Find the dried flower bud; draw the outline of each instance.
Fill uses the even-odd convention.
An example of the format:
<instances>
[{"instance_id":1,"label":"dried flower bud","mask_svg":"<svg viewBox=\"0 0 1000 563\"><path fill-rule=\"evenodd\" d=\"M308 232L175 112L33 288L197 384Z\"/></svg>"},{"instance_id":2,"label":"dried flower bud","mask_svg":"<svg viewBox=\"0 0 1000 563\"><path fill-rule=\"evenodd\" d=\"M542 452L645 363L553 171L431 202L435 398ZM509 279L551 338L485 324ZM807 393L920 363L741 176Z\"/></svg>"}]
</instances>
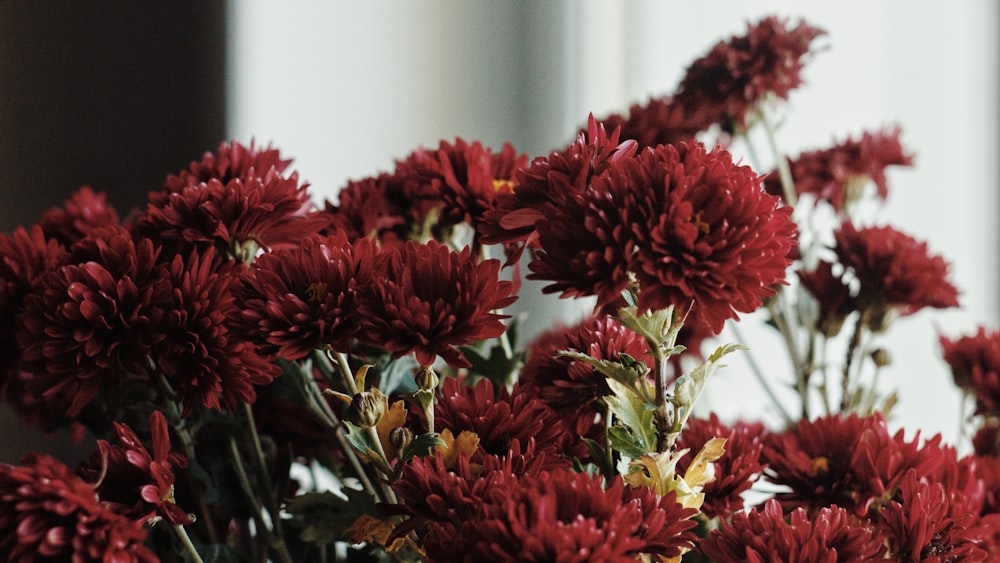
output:
<instances>
[{"instance_id":1,"label":"dried flower bud","mask_svg":"<svg viewBox=\"0 0 1000 563\"><path fill-rule=\"evenodd\" d=\"M870 353L871 357L876 366L879 368L885 367L891 364L892 360L890 353L885 348L877 348Z\"/></svg>"},{"instance_id":2,"label":"dried flower bud","mask_svg":"<svg viewBox=\"0 0 1000 563\"><path fill-rule=\"evenodd\" d=\"M421 368L415 376L415 381L420 389L435 390L439 383L439 379L433 369L425 366Z\"/></svg>"},{"instance_id":3,"label":"dried flower bud","mask_svg":"<svg viewBox=\"0 0 1000 563\"><path fill-rule=\"evenodd\" d=\"M355 394L349 407L348 414L348 420L353 424L362 428L374 427L387 410L387 397L377 389L372 390Z\"/></svg>"},{"instance_id":4,"label":"dried flower bud","mask_svg":"<svg viewBox=\"0 0 1000 563\"><path fill-rule=\"evenodd\" d=\"M411 430L405 427L399 427L392 430L389 435L389 439L391 444L401 455L407 448L413 439L413 434Z\"/></svg>"}]
</instances>

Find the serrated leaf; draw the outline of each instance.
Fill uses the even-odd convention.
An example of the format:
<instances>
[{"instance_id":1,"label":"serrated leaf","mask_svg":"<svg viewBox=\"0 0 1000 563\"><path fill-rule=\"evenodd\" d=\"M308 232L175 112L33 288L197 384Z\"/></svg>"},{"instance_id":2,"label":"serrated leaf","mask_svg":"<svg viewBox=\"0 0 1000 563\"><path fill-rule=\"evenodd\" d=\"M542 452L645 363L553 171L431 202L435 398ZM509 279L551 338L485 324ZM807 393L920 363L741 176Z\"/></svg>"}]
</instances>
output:
<instances>
[{"instance_id":1,"label":"serrated leaf","mask_svg":"<svg viewBox=\"0 0 1000 563\"><path fill-rule=\"evenodd\" d=\"M644 337L652 346L659 348L669 341L673 341L680 328L680 323L674 323L674 308L670 306L664 309L649 311L639 315L637 306L622 307L617 313L619 322L623 325Z\"/></svg>"},{"instance_id":2,"label":"serrated leaf","mask_svg":"<svg viewBox=\"0 0 1000 563\"><path fill-rule=\"evenodd\" d=\"M629 386L648 372L648 366L626 355L630 361L626 360L627 364L625 362L594 358L586 354L567 350L557 352L557 357L567 357L588 364L596 371L606 377Z\"/></svg>"},{"instance_id":3,"label":"serrated leaf","mask_svg":"<svg viewBox=\"0 0 1000 563\"><path fill-rule=\"evenodd\" d=\"M413 439L402 454L401 461L404 462L414 457L420 457L430 455L436 447L443 446L447 446L437 433L423 433Z\"/></svg>"},{"instance_id":4,"label":"serrated leaf","mask_svg":"<svg viewBox=\"0 0 1000 563\"><path fill-rule=\"evenodd\" d=\"M638 397L633 389L613 379L608 379L607 382L612 391L611 395L604 397L606 403L619 424L627 428L634 439L636 446L643 449L643 453L656 451L657 441L657 434L654 421L654 405L647 404Z\"/></svg>"},{"instance_id":5,"label":"serrated leaf","mask_svg":"<svg viewBox=\"0 0 1000 563\"><path fill-rule=\"evenodd\" d=\"M341 421L348 430L347 439L350 444L364 456L370 459L374 459L378 457L377 450L372 440L371 433L367 432L363 429L346 420Z\"/></svg>"},{"instance_id":6,"label":"serrated leaf","mask_svg":"<svg viewBox=\"0 0 1000 563\"><path fill-rule=\"evenodd\" d=\"M617 426L613 426L607 430L607 439L610 447L625 456L631 458L635 458L646 454L649 450L630 431L623 427Z\"/></svg>"},{"instance_id":7,"label":"serrated leaf","mask_svg":"<svg viewBox=\"0 0 1000 563\"><path fill-rule=\"evenodd\" d=\"M708 359L696 368L688 375L680 377L675 384L672 401L677 410L673 427L674 431L680 431L692 411L694 405L702 393L709 377L718 369L724 366L718 362L724 356L735 351L748 349L742 344L731 343L719 347L710 355Z\"/></svg>"},{"instance_id":8,"label":"serrated leaf","mask_svg":"<svg viewBox=\"0 0 1000 563\"><path fill-rule=\"evenodd\" d=\"M320 544L352 540L345 531L363 514L377 514L374 499L366 492L347 488L341 490L347 498L330 492L308 493L295 497L285 505L284 510L293 516L291 521L302 528L300 536L303 541Z\"/></svg>"}]
</instances>

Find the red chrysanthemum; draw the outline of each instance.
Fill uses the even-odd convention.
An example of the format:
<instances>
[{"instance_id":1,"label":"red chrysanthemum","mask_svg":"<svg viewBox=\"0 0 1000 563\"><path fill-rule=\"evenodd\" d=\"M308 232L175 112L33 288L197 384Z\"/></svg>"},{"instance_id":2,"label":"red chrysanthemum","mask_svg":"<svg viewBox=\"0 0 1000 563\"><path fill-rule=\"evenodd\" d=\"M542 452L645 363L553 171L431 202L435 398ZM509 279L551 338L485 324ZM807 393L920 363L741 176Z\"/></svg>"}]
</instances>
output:
<instances>
[{"instance_id":1,"label":"red chrysanthemum","mask_svg":"<svg viewBox=\"0 0 1000 563\"><path fill-rule=\"evenodd\" d=\"M971 393L976 398L976 414L995 416L1000 414L1000 332L979 327L975 335L961 337L953 341L941 335L939 340L943 351L943 357L951 369L954 381L961 388ZM991 449L996 449L997 445L993 444Z\"/></svg>"},{"instance_id":2,"label":"red chrysanthemum","mask_svg":"<svg viewBox=\"0 0 1000 563\"><path fill-rule=\"evenodd\" d=\"M856 299L849 283L845 282L842 275L834 274L834 264L822 260L812 272L800 270L796 272L803 288L816 299L818 314L815 323L815 329L827 337L834 337L840 332L847 317L857 309Z\"/></svg>"},{"instance_id":3,"label":"red chrysanthemum","mask_svg":"<svg viewBox=\"0 0 1000 563\"><path fill-rule=\"evenodd\" d=\"M190 415L196 407L235 410L240 402L252 403L256 396L255 386L266 385L280 374L280 367L259 357L250 342L242 341L230 332L226 319L235 315L236 309L231 290L238 266L228 262L221 264L210 248L203 256L193 252L186 260L177 255L169 266L169 277L173 290L162 320L164 338L154 346L152 356L156 368L177 391L182 403L184 416Z\"/></svg>"},{"instance_id":4,"label":"red chrysanthemum","mask_svg":"<svg viewBox=\"0 0 1000 563\"><path fill-rule=\"evenodd\" d=\"M606 130L611 131L620 129L620 138L635 140L640 148L650 147L694 140L697 133L709 127L714 123L715 115L703 115L687 114L682 107L669 97L651 98L644 104L633 104L630 108L627 116L614 114L601 121Z\"/></svg>"},{"instance_id":5,"label":"red chrysanthemum","mask_svg":"<svg viewBox=\"0 0 1000 563\"><path fill-rule=\"evenodd\" d=\"M234 290L236 301L235 315L230 319L235 336L256 344L260 353L268 358L301 359L319 348L327 348L346 353L362 325L356 309L358 288L371 283L377 249L371 239L361 238L350 244L345 232L327 237L312 237L304 239L297 248L273 251L257 258Z\"/></svg>"},{"instance_id":6,"label":"red chrysanthemum","mask_svg":"<svg viewBox=\"0 0 1000 563\"><path fill-rule=\"evenodd\" d=\"M941 484L918 478L918 471L910 470L900 482L894 499L881 509L880 516L880 527L887 538L890 552L894 559L901 561L926 562L963 561L982 561L987 559L987 553L978 546L982 542L976 535L974 526L977 515L962 511L960 503L956 505L951 494Z\"/></svg>"},{"instance_id":7,"label":"red chrysanthemum","mask_svg":"<svg viewBox=\"0 0 1000 563\"><path fill-rule=\"evenodd\" d=\"M536 224L549 220L552 212L560 208L587 189L593 177L602 172L614 161L633 157L637 148L636 142L630 139L619 144L619 135L617 131L610 134L591 115L587 131L580 133L574 143L562 151L553 152L547 157L536 158L528 168L521 168L515 171L513 192L500 194L496 197L495 208L484 213L484 221L479 230L482 242L486 244L504 243L527 240L535 232ZM562 225L566 230L570 225Z\"/></svg>"},{"instance_id":8,"label":"red chrysanthemum","mask_svg":"<svg viewBox=\"0 0 1000 563\"><path fill-rule=\"evenodd\" d=\"M788 162L797 195L811 194L817 202L826 201L838 212L844 211L846 206L860 199L868 182L875 183L877 196L884 200L888 195L888 185L885 173L886 168L893 165L912 166L912 156L905 152L899 140L899 128L872 133L864 132L859 140L848 139L830 148L802 153ZM773 172L765 176L765 190L779 197L784 194L777 172Z\"/></svg>"},{"instance_id":9,"label":"red chrysanthemum","mask_svg":"<svg viewBox=\"0 0 1000 563\"><path fill-rule=\"evenodd\" d=\"M926 307L945 308L958 306L958 290L948 281L949 265L942 257L930 255L926 244L888 226L857 229L851 222L845 222L835 234L836 245L834 249L840 262L859 283L857 301L859 309L869 315L871 329L876 330L884 328L885 316L893 312L906 316Z\"/></svg>"},{"instance_id":10,"label":"red chrysanthemum","mask_svg":"<svg viewBox=\"0 0 1000 563\"><path fill-rule=\"evenodd\" d=\"M24 459L21 466L0 465L0 559L7 561L75 561L153 562L159 559L143 544L147 533L142 522L129 520L104 507L93 487L71 472L68 467L53 458L40 454L33 454Z\"/></svg>"},{"instance_id":11,"label":"red chrysanthemum","mask_svg":"<svg viewBox=\"0 0 1000 563\"><path fill-rule=\"evenodd\" d=\"M596 400L611 393L604 376L583 362L556 355L562 350L584 353L598 360L620 361L623 354L645 364L648 369L652 369L648 346L644 338L607 316L595 317L584 320L573 326L557 328L539 335L528 347L528 356L518 376L522 391L538 397L553 409L578 435L602 442L604 429L599 419L600 408L595 404Z\"/></svg>"},{"instance_id":12,"label":"red chrysanthemum","mask_svg":"<svg viewBox=\"0 0 1000 563\"><path fill-rule=\"evenodd\" d=\"M37 223L43 230L47 238L54 239L66 246L70 246L75 242L86 236L95 228L119 225L118 213L107 202L107 195L102 192L95 192L89 185L78 188L64 203L62 207L52 208L41 215Z\"/></svg>"},{"instance_id":13,"label":"red chrysanthemum","mask_svg":"<svg viewBox=\"0 0 1000 563\"><path fill-rule=\"evenodd\" d=\"M170 285L157 261L158 251L148 239L134 243L124 228L108 228L99 230L73 247L82 255L90 256L92 260L67 265L47 273L25 299L24 310L19 319L18 341L23 348L22 365L30 375L27 386L56 408L64 408L67 415L74 416L97 394L102 385L114 386L134 374L145 373L151 348L163 337L163 309L170 295ZM99 244L95 239L107 236L107 240Z\"/></svg>"},{"instance_id":14,"label":"red chrysanthemum","mask_svg":"<svg viewBox=\"0 0 1000 563\"><path fill-rule=\"evenodd\" d=\"M660 309L673 305L685 310L694 303L692 314L718 334L725 320L737 317L736 312L751 312L760 306L763 298L773 294L772 286L782 283L796 243L796 232L790 209L762 191L758 177L749 167L736 165L727 151L717 148L709 152L700 144L681 144L645 150L635 159L620 160L604 174L594 179L593 194L609 194L620 202L621 221L629 231L630 241L623 254L632 258L628 268L637 278L640 291L638 304L641 310Z\"/></svg>"},{"instance_id":15,"label":"red chrysanthemum","mask_svg":"<svg viewBox=\"0 0 1000 563\"><path fill-rule=\"evenodd\" d=\"M213 246L221 253L242 261L253 257L258 248L271 249L296 246L301 239L329 225L329 216L311 212L312 205L305 185L300 185L296 176L283 177L274 168L258 176L253 170L244 178L234 178L225 183L213 178L204 183L184 187L178 192L170 194L162 204L150 203L136 221L134 228L139 235L156 241L164 246L170 254L186 254L194 249L200 251Z\"/></svg>"},{"instance_id":16,"label":"red chrysanthemum","mask_svg":"<svg viewBox=\"0 0 1000 563\"><path fill-rule=\"evenodd\" d=\"M880 538L866 521L857 520L841 507L825 508L811 516L801 509L794 510L787 520L779 503L772 500L766 503L762 510L755 508L746 513L738 512L725 522L698 546L710 559L719 563L749 562L754 563L784 562L837 563L881 560L885 550Z\"/></svg>"},{"instance_id":17,"label":"red chrysanthemum","mask_svg":"<svg viewBox=\"0 0 1000 563\"><path fill-rule=\"evenodd\" d=\"M468 223L474 228L479 224L485 211L493 208L497 193L510 193L514 171L527 165L527 156L517 154L513 146L508 143L497 153L477 142L470 143L458 137L453 144L442 140L436 150L419 148L397 164L395 175L405 181L416 193L433 194L440 205L439 227L448 227L461 223Z\"/></svg>"},{"instance_id":18,"label":"red chrysanthemum","mask_svg":"<svg viewBox=\"0 0 1000 563\"><path fill-rule=\"evenodd\" d=\"M150 417L149 422L153 451L152 456L134 431L126 425L118 422L113 423L118 442L98 441L99 451L77 471L80 476L96 483L96 490L102 502L109 504L114 511L132 520L149 523L154 518L164 518L172 525L187 525L195 520L175 503L174 494L175 469L187 467L187 460L181 454L170 452L169 434L165 418L160 411L154 411Z\"/></svg>"},{"instance_id":19,"label":"red chrysanthemum","mask_svg":"<svg viewBox=\"0 0 1000 563\"><path fill-rule=\"evenodd\" d=\"M647 488L631 489L617 479L606 489L600 477L566 470L557 470L524 477L506 486L493 486L486 490L480 512L456 526L449 540L427 545L429 558L438 561L634 561L639 554L652 554L667 558L679 556L682 549L691 547L694 536L688 530L696 524L690 518L696 512L678 505L674 492L659 498Z\"/></svg>"},{"instance_id":20,"label":"red chrysanthemum","mask_svg":"<svg viewBox=\"0 0 1000 563\"><path fill-rule=\"evenodd\" d=\"M272 147L258 148L253 140L248 147L235 141L231 143L220 143L216 153L206 152L200 161L191 162L188 169L168 176L161 191L149 193L149 201L157 206L166 204L170 194L179 193L186 187L194 187L201 183L214 179L226 184L233 179L247 179L255 174L264 176L272 169L283 175L293 160L281 158L280 151Z\"/></svg>"},{"instance_id":21,"label":"red chrysanthemum","mask_svg":"<svg viewBox=\"0 0 1000 563\"><path fill-rule=\"evenodd\" d=\"M768 435L762 457L767 464L768 481L790 489L775 496L787 508L801 507L811 514L826 506L836 505L861 515L866 514L873 503L884 499L886 493L892 491L907 470L913 468L924 476L938 470L947 455L955 456L953 451L942 449L939 436L922 443L918 437L906 442L902 430L891 436L882 416L862 417L852 415L823 417L812 421L802 420L793 428L783 433Z\"/></svg>"},{"instance_id":22,"label":"red chrysanthemum","mask_svg":"<svg viewBox=\"0 0 1000 563\"><path fill-rule=\"evenodd\" d=\"M725 452L714 464L715 479L704 486L705 499L701 509L709 517L726 517L744 508L743 495L761 475L765 467L761 457L763 446L764 426L759 423L737 423L731 426L722 423L713 412L708 419L692 418L688 420L677 442L677 449L690 449L690 453L679 461L676 473L683 474L693 458L710 439L718 437L726 439Z\"/></svg>"},{"instance_id":23,"label":"red chrysanthemum","mask_svg":"<svg viewBox=\"0 0 1000 563\"><path fill-rule=\"evenodd\" d=\"M325 211L331 219L331 229L339 229L347 232L351 240L367 237L377 240L382 248L386 249L398 246L421 231L423 218L429 210L422 208L422 203L408 197L402 180L394 175L383 174L350 182L339 190L337 206L325 201Z\"/></svg>"},{"instance_id":24,"label":"red chrysanthemum","mask_svg":"<svg viewBox=\"0 0 1000 563\"><path fill-rule=\"evenodd\" d=\"M715 45L708 54L694 61L688 68L674 95L674 101L685 115L714 116L713 122L717 123L726 131L745 128L753 121L754 115L770 98L786 100L792 90L802 84L801 71L812 52L812 41L826 32L802 22L790 28L788 22L772 16L750 25L745 35L732 37Z\"/></svg>"},{"instance_id":25,"label":"red chrysanthemum","mask_svg":"<svg viewBox=\"0 0 1000 563\"><path fill-rule=\"evenodd\" d=\"M502 319L506 316L495 312L513 303L516 299L511 282L498 280L500 262L496 260L476 261L469 248L456 252L433 240L424 245L409 241L402 247L381 253L377 261L373 284L360 296L359 311L363 320L363 340L382 347L397 357L414 352L420 365L430 365L438 355L451 365L465 367L471 365L455 347L501 335L505 329Z\"/></svg>"},{"instance_id":26,"label":"red chrysanthemum","mask_svg":"<svg viewBox=\"0 0 1000 563\"><path fill-rule=\"evenodd\" d=\"M565 466L569 463L559 458L561 442L565 437L566 430L557 415L541 401L523 392L516 386L509 393L505 387L496 392L488 379L482 379L474 386L462 386L455 378L447 378L442 382L440 395L435 404L436 431L449 429L455 437L463 431L470 431L478 434L480 451L484 454L498 456L506 455L515 441L523 446L533 442L533 453L548 455L551 466ZM472 461L479 461L476 455Z\"/></svg>"}]
</instances>

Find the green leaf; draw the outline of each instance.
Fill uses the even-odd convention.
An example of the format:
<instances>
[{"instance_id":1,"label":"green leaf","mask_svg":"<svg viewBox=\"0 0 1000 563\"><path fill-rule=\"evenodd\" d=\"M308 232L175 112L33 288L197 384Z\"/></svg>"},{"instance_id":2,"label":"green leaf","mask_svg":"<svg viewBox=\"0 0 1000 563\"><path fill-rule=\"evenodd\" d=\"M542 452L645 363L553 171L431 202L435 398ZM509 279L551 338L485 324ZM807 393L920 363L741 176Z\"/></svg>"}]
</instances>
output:
<instances>
[{"instance_id":1,"label":"green leaf","mask_svg":"<svg viewBox=\"0 0 1000 563\"><path fill-rule=\"evenodd\" d=\"M719 368L724 367L719 361L724 356L735 351L748 349L743 344L731 343L720 347L704 362L689 374L678 379L675 385L672 402L678 410L674 422L673 430L679 432L690 415L693 407L702 393L709 377Z\"/></svg>"},{"instance_id":2,"label":"green leaf","mask_svg":"<svg viewBox=\"0 0 1000 563\"><path fill-rule=\"evenodd\" d=\"M675 312L673 306L653 311L648 311L640 315L636 306L619 308L618 315L618 320L623 325L644 337L653 348L662 348L666 343L675 341L677 333L683 324L675 321Z\"/></svg>"},{"instance_id":3,"label":"green leaf","mask_svg":"<svg viewBox=\"0 0 1000 563\"><path fill-rule=\"evenodd\" d=\"M599 444L595 440L585 437L581 437L588 450L593 461L592 465L594 465L598 468L602 475L609 479L615 475L615 469L611 466L607 455L607 451Z\"/></svg>"},{"instance_id":4,"label":"green leaf","mask_svg":"<svg viewBox=\"0 0 1000 563\"><path fill-rule=\"evenodd\" d=\"M327 544L339 541L348 541L352 539L344 534L348 527L363 514L377 514L374 499L364 491L346 488L341 490L345 497L331 492L320 492L308 493L295 497L285 505L284 510L292 515L292 523L301 529L300 536L303 541L320 544Z\"/></svg>"},{"instance_id":5,"label":"green leaf","mask_svg":"<svg viewBox=\"0 0 1000 563\"><path fill-rule=\"evenodd\" d=\"M608 379L607 382L613 393L603 399L617 420L617 422L627 428L634 440L634 446L645 450L641 453L656 451L657 441L657 434L654 421L654 413L655 405L647 404L638 397L635 390L613 379Z\"/></svg>"},{"instance_id":6,"label":"green leaf","mask_svg":"<svg viewBox=\"0 0 1000 563\"><path fill-rule=\"evenodd\" d=\"M346 420L342 420L343 424L347 427L349 431L346 437L351 445L355 447L360 452L366 456L373 458L378 457L377 449L372 441L371 433L367 432L363 429Z\"/></svg>"},{"instance_id":7,"label":"green leaf","mask_svg":"<svg viewBox=\"0 0 1000 563\"><path fill-rule=\"evenodd\" d=\"M446 446L445 442L441 439L437 433L423 433L412 440L401 457L401 462L404 462L414 457L420 457L432 454L436 446Z\"/></svg>"},{"instance_id":8,"label":"green leaf","mask_svg":"<svg viewBox=\"0 0 1000 563\"><path fill-rule=\"evenodd\" d=\"M608 378L629 386L642 377L649 371L645 363L636 360L626 354L619 358L619 361L597 359L579 352L565 350L557 352L557 357L566 357L586 363L598 372Z\"/></svg>"},{"instance_id":9,"label":"green leaf","mask_svg":"<svg viewBox=\"0 0 1000 563\"><path fill-rule=\"evenodd\" d=\"M607 430L607 439L610 447L627 457L634 458L640 457L650 451L641 441L626 428L619 426L613 426Z\"/></svg>"}]
</instances>

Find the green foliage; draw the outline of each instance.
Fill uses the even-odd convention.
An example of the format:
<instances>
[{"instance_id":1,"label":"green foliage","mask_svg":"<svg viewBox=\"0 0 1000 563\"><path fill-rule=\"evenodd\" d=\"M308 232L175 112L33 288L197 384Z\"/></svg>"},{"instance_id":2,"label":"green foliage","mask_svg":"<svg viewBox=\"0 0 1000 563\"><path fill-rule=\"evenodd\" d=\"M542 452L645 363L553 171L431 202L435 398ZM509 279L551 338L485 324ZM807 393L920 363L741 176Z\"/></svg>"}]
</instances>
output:
<instances>
[{"instance_id":1,"label":"green foliage","mask_svg":"<svg viewBox=\"0 0 1000 563\"><path fill-rule=\"evenodd\" d=\"M285 505L284 510L292 516L291 523L297 527L301 528L300 537L303 541L320 544L328 544L338 541L347 541L351 540L343 532L363 514L376 514L374 498L364 491L345 488L341 490L344 496L329 492L320 492L308 493L295 497Z\"/></svg>"},{"instance_id":2,"label":"green foliage","mask_svg":"<svg viewBox=\"0 0 1000 563\"><path fill-rule=\"evenodd\" d=\"M625 385L613 379L608 379L607 382L613 393L603 399L616 420L616 425L608 429L608 440L611 447L630 457L635 457L644 453L656 451L657 443L657 435L654 419L655 406L641 399L634 388Z\"/></svg>"}]
</instances>

